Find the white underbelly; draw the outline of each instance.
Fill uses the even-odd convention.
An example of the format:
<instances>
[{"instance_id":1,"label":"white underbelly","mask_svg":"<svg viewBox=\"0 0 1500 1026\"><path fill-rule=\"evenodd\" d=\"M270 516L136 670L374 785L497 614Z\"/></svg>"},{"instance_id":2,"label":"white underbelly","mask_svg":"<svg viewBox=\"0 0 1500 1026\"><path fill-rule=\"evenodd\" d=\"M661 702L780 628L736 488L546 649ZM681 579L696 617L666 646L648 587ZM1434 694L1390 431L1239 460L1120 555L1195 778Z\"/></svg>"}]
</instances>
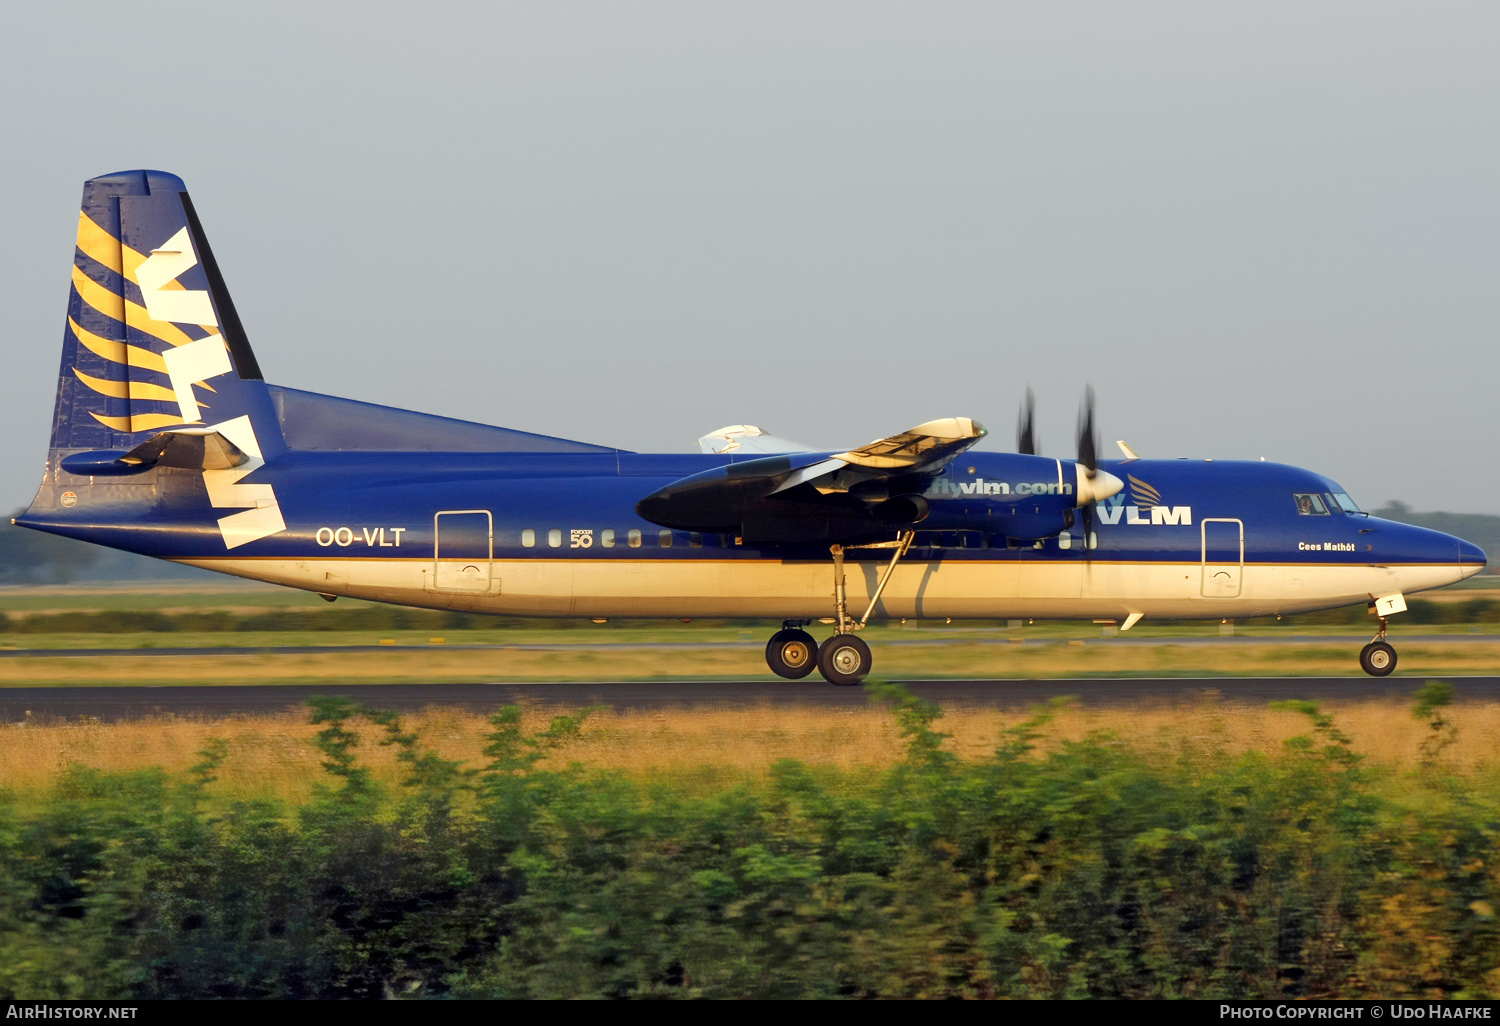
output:
<instances>
[{"instance_id":1,"label":"white underbelly","mask_svg":"<svg viewBox=\"0 0 1500 1026\"><path fill-rule=\"evenodd\" d=\"M821 618L833 614L833 561L676 559L632 560L545 559L439 564L430 559L224 559L183 560L194 566L311 591L416 606L522 616ZM1459 576L1454 566L1246 565L1226 585L1199 563L1082 562L953 559L899 564L874 611L873 618L1120 618L1136 612L1152 618L1223 618L1292 613L1349 604L1396 592L1408 593L1455 582ZM851 615L862 615L886 564L847 563L846 588Z\"/></svg>"}]
</instances>

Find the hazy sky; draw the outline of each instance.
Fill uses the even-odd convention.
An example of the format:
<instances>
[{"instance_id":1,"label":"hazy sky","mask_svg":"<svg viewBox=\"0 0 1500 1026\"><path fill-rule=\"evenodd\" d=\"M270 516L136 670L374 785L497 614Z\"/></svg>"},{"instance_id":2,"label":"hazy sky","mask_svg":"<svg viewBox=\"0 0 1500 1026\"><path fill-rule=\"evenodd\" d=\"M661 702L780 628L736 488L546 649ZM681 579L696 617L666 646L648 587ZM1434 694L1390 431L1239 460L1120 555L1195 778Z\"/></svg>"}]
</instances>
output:
<instances>
[{"instance_id":1,"label":"hazy sky","mask_svg":"<svg viewBox=\"0 0 1500 1026\"><path fill-rule=\"evenodd\" d=\"M1043 453L1071 456L1076 408L1086 382L1095 385L1106 448L1123 437L1142 455L1277 459L1330 474L1368 509L1394 497L1421 509L1500 513L1500 477L1494 471L1500 264L1500 6L1492 3L874 3L590 3L108 4L73 1L9 9L0 35L4 168L0 205L6 365L0 503L24 506L41 471L54 395L81 181L138 166L173 171L186 180L267 378L279 384L640 450L692 451L698 435L736 421L827 447L852 446L938 416L969 415L992 428L986 447L1010 449L1025 386L1036 388Z\"/></svg>"}]
</instances>

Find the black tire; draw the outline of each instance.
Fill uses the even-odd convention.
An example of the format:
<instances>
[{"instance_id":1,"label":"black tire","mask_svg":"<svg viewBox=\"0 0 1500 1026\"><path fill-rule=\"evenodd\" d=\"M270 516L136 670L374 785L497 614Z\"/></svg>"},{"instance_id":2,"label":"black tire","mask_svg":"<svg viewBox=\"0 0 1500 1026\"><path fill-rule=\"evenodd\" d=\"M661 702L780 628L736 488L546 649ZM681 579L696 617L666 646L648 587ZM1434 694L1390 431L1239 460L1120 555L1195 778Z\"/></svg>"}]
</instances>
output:
<instances>
[{"instance_id":1,"label":"black tire","mask_svg":"<svg viewBox=\"0 0 1500 1026\"><path fill-rule=\"evenodd\" d=\"M799 629L783 629L772 636L766 647L766 661L771 671L786 679L800 679L810 674L817 666L818 647L814 638L806 632Z\"/></svg>"},{"instance_id":2,"label":"black tire","mask_svg":"<svg viewBox=\"0 0 1500 1026\"><path fill-rule=\"evenodd\" d=\"M868 646L856 636L847 634L831 637L818 648L817 667L822 676L830 683L842 686L857 685L870 672L872 661Z\"/></svg>"},{"instance_id":3,"label":"black tire","mask_svg":"<svg viewBox=\"0 0 1500 1026\"><path fill-rule=\"evenodd\" d=\"M1393 672L1397 664L1397 654L1392 646L1384 642L1376 641L1365 646L1360 653L1360 666L1369 676L1383 677Z\"/></svg>"}]
</instances>

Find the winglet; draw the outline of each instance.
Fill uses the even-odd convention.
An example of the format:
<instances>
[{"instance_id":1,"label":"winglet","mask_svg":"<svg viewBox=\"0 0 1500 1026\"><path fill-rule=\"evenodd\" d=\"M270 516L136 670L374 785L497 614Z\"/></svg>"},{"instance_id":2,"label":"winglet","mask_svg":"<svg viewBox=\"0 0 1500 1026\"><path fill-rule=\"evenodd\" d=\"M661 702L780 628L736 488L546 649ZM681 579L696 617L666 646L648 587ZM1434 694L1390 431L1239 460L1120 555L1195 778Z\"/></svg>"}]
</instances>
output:
<instances>
[{"instance_id":1,"label":"winglet","mask_svg":"<svg viewBox=\"0 0 1500 1026\"><path fill-rule=\"evenodd\" d=\"M1127 459L1138 459L1140 458L1128 445L1124 440L1117 440L1117 445Z\"/></svg>"}]
</instances>

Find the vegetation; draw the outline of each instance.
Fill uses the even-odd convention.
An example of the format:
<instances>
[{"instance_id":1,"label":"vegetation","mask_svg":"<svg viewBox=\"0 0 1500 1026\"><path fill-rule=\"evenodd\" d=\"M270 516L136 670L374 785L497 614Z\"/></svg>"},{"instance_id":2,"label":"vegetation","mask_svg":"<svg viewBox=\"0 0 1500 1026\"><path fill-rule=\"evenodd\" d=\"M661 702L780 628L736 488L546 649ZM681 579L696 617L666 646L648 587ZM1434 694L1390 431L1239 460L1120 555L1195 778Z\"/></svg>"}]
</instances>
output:
<instances>
[{"instance_id":1,"label":"vegetation","mask_svg":"<svg viewBox=\"0 0 1500 1026\"><path fill-rule=\"evenodd\" d=\"M1492 997L1500 988L1500 808L1487 766L1457 759L1465 712L1436 684L1419 693L1414 724L1429 743L1402 769L1370 763L1331 714L1300 702L1279 711L1306 724L1274 752L1235 751L1211 725L1178 730L1168 748L1101 731L1059 738L1052 708L1006 727L983 756L962 752L938 729L937 710L884 687L897 754L881 768L844 769L783 758L762 774L659 773L590 767L569 759L593 721L587 712L536 726L512 708L490 719L479 760L454 760L396 715L331 699L314 702L309 728L324 778L299 802L221 791L236 745L210 739L187 770L64 768L42 798L22 789L0 801L0 994L9 997L755 996ZM385 775L366 756L372 747L387 754Z\"/></svg>"}]
</instances>

